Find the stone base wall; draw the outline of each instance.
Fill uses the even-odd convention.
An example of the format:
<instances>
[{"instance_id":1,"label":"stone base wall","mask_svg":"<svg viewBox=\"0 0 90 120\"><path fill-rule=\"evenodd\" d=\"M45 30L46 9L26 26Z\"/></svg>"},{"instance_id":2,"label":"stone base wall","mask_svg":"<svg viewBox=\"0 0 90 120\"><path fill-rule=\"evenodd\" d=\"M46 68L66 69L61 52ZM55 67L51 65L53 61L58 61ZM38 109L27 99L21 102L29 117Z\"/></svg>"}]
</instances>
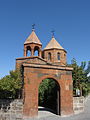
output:
<instances>
[{"instance_id":1,"label":"stone base wall","mask_svg":"<svg viewBox=\"0 0 90 120\"><path fill-rule=\"evenodd\" d=\"M75 114L77 114L84 111L84 97L73 97L73 109Z\"/></svg>"},{"instance_id":2,"label":"stone base wall","mask_svg":"<svg viewBox=\"0 0 90 120\"><path fill-rule=\"evenodd\" d=\"M23 101L20 99L13 100L7 99L0 99L0 120L22 120L22 119L23 114L22 116L23 109Z\"/></svg>"},{"instance_id":3,"label":"stone base wall","mask_svg":"<svg viewBox=\"0 0 90 120\"><path fill-rule=\"evenodd\" d=\"M23 120L23 100L21 99L9 100L11 99L0 99L0 120ZM73 100L73 109L75 114L82 112L84 109L84 97L74 97Z\"/></svg>"}]
</instances>

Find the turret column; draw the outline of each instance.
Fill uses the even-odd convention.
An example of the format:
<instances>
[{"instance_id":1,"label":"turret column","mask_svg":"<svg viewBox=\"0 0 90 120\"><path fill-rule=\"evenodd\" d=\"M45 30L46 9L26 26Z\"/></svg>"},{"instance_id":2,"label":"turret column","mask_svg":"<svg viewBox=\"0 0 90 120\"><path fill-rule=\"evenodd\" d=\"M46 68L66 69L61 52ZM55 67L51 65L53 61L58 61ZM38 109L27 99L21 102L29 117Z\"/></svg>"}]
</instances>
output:
<instances>
[{"instance_id":1,"label":"turret column","mask_svg":"<svg viewBox=\"0 0 90 120\"><path fill-rule=\"evenodd\" d=\"M34 56L34 48L31 48L31 56Z\"/></svg>"},{"instance_id":2,"label":"turret column","mask_svg":"<svg viewBox=\"0 0 90 120\"><path fill-rule=\"evenodd\" d=\"M25 47L24 49L24 55L26 58L27 55L27 51Z\"/></svg>"},{"instance_id":3,"label":"turret column","mask_svg":"<svg viewBox=\"0 0 90 120\"><path fill-rule=\"evenodd\" d=\"M42 57L42 52L40 48L39 53L39 57Z\"/></svg>"}]
</instances>

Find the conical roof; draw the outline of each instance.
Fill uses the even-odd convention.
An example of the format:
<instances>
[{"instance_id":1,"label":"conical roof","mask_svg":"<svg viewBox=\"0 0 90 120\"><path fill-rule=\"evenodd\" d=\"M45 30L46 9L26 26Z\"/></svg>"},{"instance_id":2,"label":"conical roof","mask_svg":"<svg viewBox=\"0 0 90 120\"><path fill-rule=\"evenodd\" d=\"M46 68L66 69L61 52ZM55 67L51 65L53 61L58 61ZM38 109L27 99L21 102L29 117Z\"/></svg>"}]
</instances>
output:
<instances>
[{"instance_id":1,"label":"conical roof","mask_svg":"<svg viewBox=\"0 0 90 120\"><path fill-rule=\"evenodd\" d=\"M53 36L51 40L46 47L45 46L44 50L49 49L54 49L52 48L60 49L64 49L56 40Z\"/></svg>"},{"instance_id":2,"label":"conical roof","mask_svg":"<svg viewBox=\"0 0 90 120\"><path fill-rule=\"evenodd\" d=\"M31 34L29 36L24 43L24 44L33 43L42 44L36 34L34 30L33 30Z\"/></svg>"}]
</instances>

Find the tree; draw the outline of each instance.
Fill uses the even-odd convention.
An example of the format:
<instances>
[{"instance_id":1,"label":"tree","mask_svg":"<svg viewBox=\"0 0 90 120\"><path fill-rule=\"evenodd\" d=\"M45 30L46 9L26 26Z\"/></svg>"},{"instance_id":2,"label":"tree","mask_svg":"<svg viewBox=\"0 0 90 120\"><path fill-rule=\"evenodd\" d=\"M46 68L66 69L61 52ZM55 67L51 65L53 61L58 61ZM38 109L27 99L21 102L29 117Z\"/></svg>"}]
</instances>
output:
<instances>
[{"instance_id":1,"label":"tree","mask_svg":"<svg viewBox=\"0 0 90 120\"><path fill-rule=\"evenodd\" d=\"M90 86L89 81L90 75L89 77L87 76L90 71L90 62L89 60L88 64L86 68L86 62L81 62L81 66L78 65L75 59L72 59L71 65L69 65L73 67L72 77L73 79L73 84L74 96L76 93L76 89L79 89L80 90L82 95L86 96L90 91L89 86L90 88L89 84Z\"/></svg>"},{"instance_id":2,"label":"tree","mask_svg":"<svg viewBox=\"0 0 90 120\"><path fill-rule=\"evenodd\" d=\"M14 70L16 71L10 71L10 75L8 75L4 77L0 80L0 98L18 98L20 95L20 90L22 86L21 78L21 74L20 71Z\"/></svg>"},{"instance_id":3,"label":"tree","mask_svg":"<svg viewBox=\"0 0 90 120\"><path fill-rule=\"evenodd\" d=\"M45 99L49 99L50 95L51 95L52 89L54 89L56 85L56 82L52 79L47 79L43 80L39 87L39 101L40 103L38 104L42 105Z\"/></svg>"}]
</instances>

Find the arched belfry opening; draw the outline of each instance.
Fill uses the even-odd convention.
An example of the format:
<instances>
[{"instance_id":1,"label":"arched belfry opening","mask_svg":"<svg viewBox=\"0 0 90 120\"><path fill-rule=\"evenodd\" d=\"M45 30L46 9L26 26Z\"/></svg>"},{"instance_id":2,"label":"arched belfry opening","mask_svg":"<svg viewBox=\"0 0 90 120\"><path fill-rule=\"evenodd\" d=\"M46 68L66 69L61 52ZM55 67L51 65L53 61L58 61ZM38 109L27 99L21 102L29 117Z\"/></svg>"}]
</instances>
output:
<instances>
[{"instance_id":1,"label":"arched belfry opening","mask_svg":"<svg viewBox=\"0 0 90 120\"><path fill-rule=\"evenodd\" d=\"M60 86L57 81L52 78L46 78L48 79L44 79L40 84L39 87L38 91L39 89L38 98L38 110L40 111L45 110L51 112L55 114L60 115Z\"/></svg>"},{"instance_id":2,"label":"arched belfry opening","mask_svg":"<svg viewBox=\"0 0 90 120\"><path fill-rule=\"evenodd\" d=\"M27 57L31 56L31 47L29 46L27 46L26 56L29 56Z\"/></svg>"},{"instance_id":3,"label":"arched belfry opening","mask_svg":"<svg viewBox=\"0 0 90 120\"><path fill-rule=\"evenodd\" d=\"M42 51L42 44L38 37L37 36L34 29L33 28L31 33L24 43L24 56L16 59L16 69L20 70L21 72L21 66L23 67L22 74L23 80L22 93L23 99L22 97L23 103L23 116L28 118L31 117L38 116L38 106L40 106L46 108L52 112L59 115L69 115L73 113L73 88L72 75L72 71L73 69L66 64L66 55L67 53L63 47L58 43L53 35L51 40ZM42 89L47 89L44 92L42 97L42 92L41 93L39 92L41 87L42 85ZM45 85L43 85L44 83L45 81Z\"/></svg>"},{"instance_id":4,"label":"arched belfry opening","mask_svg":"<svg viewBox=\"0 0 90 120\"><path fill-rule=\"evenodd\" d=\"M39 54L40 51L40 48L37 46L35 46L34 51L34 56L39 56L40 52Z\"/></svg>"}]
</instances>

